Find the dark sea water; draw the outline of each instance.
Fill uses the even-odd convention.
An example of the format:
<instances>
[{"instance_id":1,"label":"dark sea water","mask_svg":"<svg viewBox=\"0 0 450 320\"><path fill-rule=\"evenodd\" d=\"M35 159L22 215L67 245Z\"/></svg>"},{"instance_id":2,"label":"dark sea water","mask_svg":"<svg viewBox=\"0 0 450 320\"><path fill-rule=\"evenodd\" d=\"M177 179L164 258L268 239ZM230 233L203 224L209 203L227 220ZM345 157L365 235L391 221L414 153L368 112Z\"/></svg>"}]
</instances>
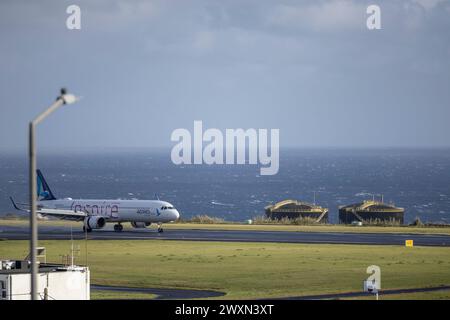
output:
<instances>
[{"instance_id":1,"label":"dark sea water","mask_svg":"<svg viewBox=\"0 0 450 320\"><path fill-rule=\"evenodd\" d=\"M260 176L258 165L225 165L219 166L195 165L175 166L170 159L170 150L160 150L150 151L138 150L99 152L82 152L53 154L49 153L38 156L38 166L42 170L53 192L57 197L92 198L153 199L155 195L174 204L185 218L198 214L206 214L235 221L247 219L264 214L264 206L283 199L296 199L312 202L315 190L317 204L330 208L330 221L336 223L338 219L338 206L372 198L372 194L383 194L385 202L392 202L406 209L405 222L411 222L417 217L429 222L450 222L450 149L423 149L419 150L399 149L344 150L292 149L280 151L280 172L273 176ZM26 201L28 175L26 154L0 154L0 214L13 212L8 196L12 194L17 200Z\"/></svg>"}]
</instances>

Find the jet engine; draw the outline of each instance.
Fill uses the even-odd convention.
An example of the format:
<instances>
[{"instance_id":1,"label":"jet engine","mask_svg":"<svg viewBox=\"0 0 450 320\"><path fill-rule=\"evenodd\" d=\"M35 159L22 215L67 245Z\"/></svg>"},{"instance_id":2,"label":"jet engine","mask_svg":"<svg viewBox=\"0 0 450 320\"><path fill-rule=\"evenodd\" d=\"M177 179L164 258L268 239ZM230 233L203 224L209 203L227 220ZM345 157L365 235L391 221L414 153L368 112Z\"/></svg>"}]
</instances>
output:
<instances>
[{"instance_id":1,"label":"jet engine","mask_svg":"<svg viewBox=\"0 0 450 320\"><path fill-rule=\"evenodd\" d=\"M135 228L145 228L151 225L151 223L147 222L131 222L132 227Z\"/></svg>"},{"instance_id":2,"label":"jet engine","mask_svg":"<svg viewBox=\"0 0 450 320\"><path fill-rule=\"evenodd\" d=\"M98 216L89 216L85 218L84 223L84 224L87 228L88 229L99 229L103 228L106 224L106 221L104 217Z\"/></svg>"}]
</instances>

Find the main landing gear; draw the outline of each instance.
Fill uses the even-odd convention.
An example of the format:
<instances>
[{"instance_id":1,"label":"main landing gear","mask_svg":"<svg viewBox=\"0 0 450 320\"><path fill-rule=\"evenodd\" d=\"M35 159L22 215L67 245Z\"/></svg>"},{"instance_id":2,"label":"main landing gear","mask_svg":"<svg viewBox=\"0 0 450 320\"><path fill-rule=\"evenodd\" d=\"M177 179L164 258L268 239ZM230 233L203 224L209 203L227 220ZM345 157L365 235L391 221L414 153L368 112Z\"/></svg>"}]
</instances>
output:
<instances>
[{"instance_id":1,"label":"main landing gear","mask_svg":"<svg viewBox=\"0 0 450 320\"><path fill-rule=\"evenodd\" d=\"M121 232L123 230L123 226L119 223L117 224L115 224L114 227L114 231L119 232Z\"/></svg>"}]
</instances>

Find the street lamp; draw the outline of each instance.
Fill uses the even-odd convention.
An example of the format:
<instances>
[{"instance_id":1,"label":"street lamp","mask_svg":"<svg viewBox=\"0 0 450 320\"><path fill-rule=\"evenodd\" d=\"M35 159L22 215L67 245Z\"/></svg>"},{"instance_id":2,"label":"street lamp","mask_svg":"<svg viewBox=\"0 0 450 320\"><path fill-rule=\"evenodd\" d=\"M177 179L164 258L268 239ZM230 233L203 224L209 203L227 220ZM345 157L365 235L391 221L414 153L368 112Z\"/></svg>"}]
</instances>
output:
<instances>
[{"instance_id":1,"label":"street lamp","mask_svg":"<svg viewBox=\"0 0 450 320\"><path fill-rule=\"evenodd\" d=\"M72 94L68 94L66 89L62 88L60 92L61 93L53 104L29 123L29 195L31 208L30 209L30 246L31 268L31 300L38 300L37 291L37 275L38 271L36 257L36 250L38 238L38 233L36 212L37 208L36 202L37 198L36 157L35 134L35 127L54 111L64 104L70 104L75 102L79 99Z\"/></svg>"}]
</instances>

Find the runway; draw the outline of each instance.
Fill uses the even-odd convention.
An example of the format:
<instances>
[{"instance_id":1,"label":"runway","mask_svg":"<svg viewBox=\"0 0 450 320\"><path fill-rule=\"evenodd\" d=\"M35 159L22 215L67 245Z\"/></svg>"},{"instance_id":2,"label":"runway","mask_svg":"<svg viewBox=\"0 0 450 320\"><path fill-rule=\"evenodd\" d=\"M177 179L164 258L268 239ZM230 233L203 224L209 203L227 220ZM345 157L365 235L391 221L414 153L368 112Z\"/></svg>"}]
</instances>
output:
<instances>
[{"instance_id":1,"label":"runway","mask_svg":"<svg viewBox=\"0 0 450 320\"><path fill-rule=\"evenodd\" d=\"M157 297L154 299L197 299L214 298L226 295L222 292L209 290L201 290L179 289L157 288L141 288L118 286L96 285L91 285L91 290L100 291L124 292L131 293L142 293L155 294Z\"/></svg>"},{"instance_id":2,"label":"runway","mask_svg":"<svg viewBox=\"0 0 450 320\"><path fill-rule=\"evenodd\" d=\"M143 288L96 285L91 285L91 290L97 290L134 293L149 293L157 295L156 299L176 299L215 298L226 295L224 292L205 290L170 289L150 288ZM290 297L276 298L274 300L324 300L350 298L365 297L374 296L364 292L359 291L357 292L351 292L315 295ZM380 291L380 295L384 296L386 295L407 294L414 293L431 292L446 291L450 290L450 286L440 286L436 287L427 287L403 289L389 289Z\"/></svg>"},{"instance_id":3,"label":"runway","mask_svg":"<svg viewBox=\"0 0 450 320\"><path fill-rule=\"evenodd\" d=\"M415 246L442 246L446 247L450 246L450 235L414 234L382 233L352 233L330 232L302 232L280 231L257 231L235 230L231 231L227 230L183 229L166 229L164 233L158 233L153 229L143 229L125 230L121 233L110 230L101 229L88 233L88 238L94 240L170 240L193 241L215 241L238 242L263 242L286 243L358 244L373 245L404 245L406 240L413 240ZM48 226L41 224L39 227L39 239L44 240L55 240L70 239L71 235L70 227ZM0 226L0 239L9 240L28 240L29 231L27 226ZM79 229L73 229L73 239L83 239L86 235Z\"/></svg>"},{"instance_id":4,"label":"runway","mask_svg":"<svg viewBox=\"0 0 450 320\"><path fill-rule=\"evenodd\" d=\"M351 292L331 294L327 294L304 296L291 297L276 299L277 300L326 300L335 299L350 298L363 297L374 296L368 293L358 291L360 292ZM380 290L380 296L391 295L405 294L416 293L431 292L446 291L450 290L450 286L439 286L437 287L424 287L420 288L400 289L394 289Z\"/></svg>"}]
</instances>

